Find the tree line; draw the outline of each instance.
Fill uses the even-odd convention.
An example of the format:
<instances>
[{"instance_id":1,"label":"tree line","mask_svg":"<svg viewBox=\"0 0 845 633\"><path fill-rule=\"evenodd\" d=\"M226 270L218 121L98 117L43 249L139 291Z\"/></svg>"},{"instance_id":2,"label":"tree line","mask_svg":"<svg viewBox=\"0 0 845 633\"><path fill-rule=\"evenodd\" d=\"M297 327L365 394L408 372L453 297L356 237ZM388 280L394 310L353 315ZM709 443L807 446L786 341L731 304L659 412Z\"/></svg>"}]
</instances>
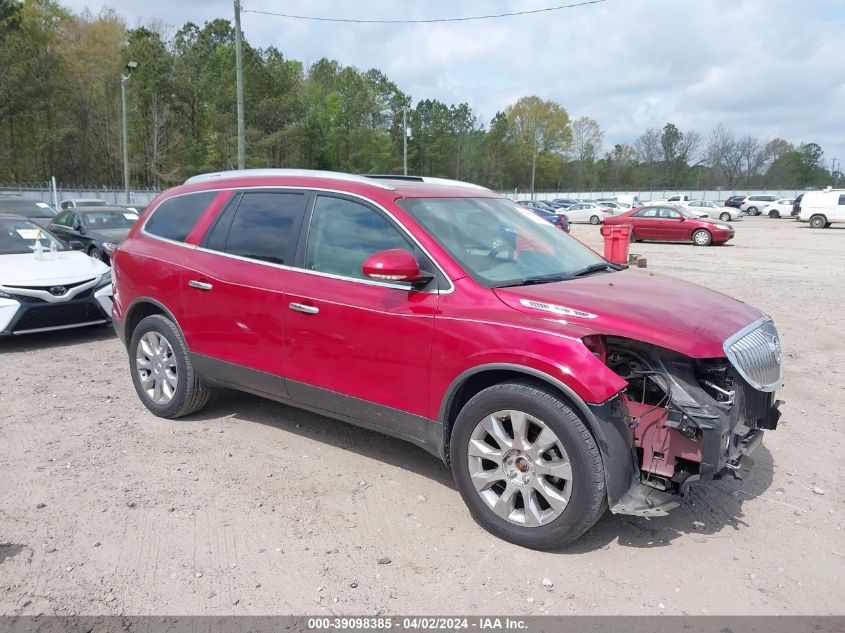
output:
<instances>
[{"instance_id":1,"label":"tree line","mask_svg":"<svg viewBox=\"0 0 845 633\"><path fill-rule=\"evenodd\" d=\"M307 66L272 47L257 49L244 40L247 167L297 167L361 173L402 173L403 164L403 111L408 119L408 173L468 180L500 190L615 190L713 188L798 188L829 185L832 177L819 144L737 135L720 124L705 134L695 130L681 130L672 123L645 130L630 142L606 146L600 124L586 115L572 120L564 105L534 96L522 97L484 122L468 103L450 104L431 98L413 99L378 69L361 70L326 58ZM164 188L197 173L234 168L237 154L234 31L230 20L217 19L200 26L189 21L177 30L156 22L133 29L114 11L74 14L53 0L0 0L0 181L12 183L43 181L52 176L67 184L121 185L122 177L120 81L129 60L139 63L127 84L131 186Z\"/></svg>"}]
</instances>

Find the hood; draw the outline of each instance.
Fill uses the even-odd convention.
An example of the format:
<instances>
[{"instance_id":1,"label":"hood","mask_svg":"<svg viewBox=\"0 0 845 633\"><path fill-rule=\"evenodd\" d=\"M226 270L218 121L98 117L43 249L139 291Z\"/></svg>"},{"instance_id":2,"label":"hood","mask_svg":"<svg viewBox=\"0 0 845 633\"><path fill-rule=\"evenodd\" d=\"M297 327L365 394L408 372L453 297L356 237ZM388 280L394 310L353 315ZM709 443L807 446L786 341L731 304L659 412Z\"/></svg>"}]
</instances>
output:
<instances>
[{"instance_id":1,"label":"hood","mask_svg":"<svg viewBox=\"0 0 845 633\"><path fill-rule=\"evenodd\" d=\"M95 278L110 270L108 266L80 252L70 251L61 251L54 254L46 252L43 259L36 260L34 254L0 255L0 286L41 286L69 284Z\"/></svg>"},{"instance_id":2,"label":"hood","mask_svg":"<svg viewBox=\"0 0 845 633\"><path fill-rule=\"evenodd\" d=\"M131 227L125 228L91 230L87 231L84 237L102 242L109 242L115 244L120 243L127 235Z\"/></svg>"},{"instance_id":3,"label":"hood","mask_svg":"<svg viewBox=\"0 0 845 633\"><path fill-rule=\"evenodd\" d=\"M593 333L625 337L673 350L694 358L724 357L723 342L732 335L763 316L758 310L738 300L700 286L669 277L634 269L628 269L619 272L594 275L578 279L538 285L495 289L497 296L512 308L539 318L560 320L578 327L580 336ZM564 308L552 310L538 303Z\"/></svg>"}]
</instances>

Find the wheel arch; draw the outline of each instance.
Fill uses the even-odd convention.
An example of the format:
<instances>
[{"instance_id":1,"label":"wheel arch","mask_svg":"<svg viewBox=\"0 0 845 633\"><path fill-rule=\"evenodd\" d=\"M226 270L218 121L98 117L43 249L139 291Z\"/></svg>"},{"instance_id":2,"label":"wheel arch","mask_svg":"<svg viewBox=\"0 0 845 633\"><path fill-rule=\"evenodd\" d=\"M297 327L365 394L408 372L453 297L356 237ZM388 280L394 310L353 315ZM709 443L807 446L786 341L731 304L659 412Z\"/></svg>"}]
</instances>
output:
<instances>
[{"instance_id":1,"label":"wheel arch","mask_svg":"<svg viewBox=\"0 0 845 633\"><path fill-rule=\"evenodd\" d=\"M124 344L128 349L134 330L141 321L148 316L158 314L163 315L173 322L184 340L184 333L178 321L166 306L154 299L147 297L138 297L129 306L124 323L123 340Z\"/></svg>"},{"instance_id":2,"label":"wheel arch","mask_svg":"<svg viewBox=\"0 0 845 633\"><path fill-rule=\"evenodd\" d=\"M505 363L491 363L469 369L460 374L451 384L442 401L439 419L442 425L442 458L451 468L449 446L453 426L458 414L465 403L478 392L492 385L515 379L529 380L551 389L577 412L598 445L606 480L608 505L612 507L617 504L633 483L636 470L632 431L625 426L624 421L613 413L616 395L601 404L589 405L565 383L542 371L521 365Z\"/></svg>"},{"instance_id":3,"label":"wheel arch","mask_svg":"<svg viewBox=\"0 0 845 633\"><path fill-rule=\"evenodd\" d=\"M557 392L565 401L576 409L596 439L598 426L592 413L584 400L577 395L570 387L560 380L542 371L521 365L506 363L490 363L471 368L461 373L450 385L441 403L439 418L443 426L443 440L442 453L447 465L450 463L449 446L452 428L461 408L476 394L490 386L515 379L526 379L543 384Z\"/></svg>"}]
</instances>

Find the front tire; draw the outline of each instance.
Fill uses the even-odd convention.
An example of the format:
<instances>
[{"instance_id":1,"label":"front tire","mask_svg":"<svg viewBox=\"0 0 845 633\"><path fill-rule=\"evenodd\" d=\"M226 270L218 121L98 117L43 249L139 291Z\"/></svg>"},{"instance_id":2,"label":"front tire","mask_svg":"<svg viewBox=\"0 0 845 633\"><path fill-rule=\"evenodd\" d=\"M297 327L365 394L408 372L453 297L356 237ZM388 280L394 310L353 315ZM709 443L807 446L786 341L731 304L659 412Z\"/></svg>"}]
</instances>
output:
<instances>
[{"instance_id":1,"label":"front tire","mask_svg":"<svg viewBox=\"0 0 845 633\"><path fill-rule=\"evenodd\" d=\"M768 214L768 217L772 219L778 219L781 217L779 211L775 210L771 210Z\"/></svg>"},{"instance_id":2,"label":"front tire","mask_svg":"<svg viewBox=\"0 0 845 633\"><path fill-rule=\"evenodd\" d=\"M152 315L142 319L133 332L129 348L130 368L134 387L143 404L155 415L166 418L177 418L196 412L206 405L211 394L209 389L193 369L183 337L174 323L163 315Z\"/></svg>"},{"instance_id":3,"label":"front tire","mask_svg":"<svg viewBox=\"0 0 845 633\"><path fill-rule=\"evenodd\" d=\"M601 221L599 217L595 215L590 217L590 224L594 225L598 225Z\"/></svg>"},{"instance_id":4,"label":"front tire","mask_svg":"<svg viewBox=\"0 0 845 633\"><path fill-rule=\"evenodd\" d=\"M595 440L575 410L558 395L547 387L527 381L512 381L498 384L483 390L470 399L458 415L450 441L451 467L456 484L473 518L485 529L500 538L524 547L543 550L557 549L578 538L593 526L605 510L606 485L601 456Z\"/></svg>"},{"instance_id":5,"label":"front tire","mask_svg":"<svg viewBox=\"0 0 845 633\"><path fill-rule=\"evenodd\" d=\"M724 222L727 222L731 220L731 215L726 212L722 212L724 213L720 214L719 219Z\"/></svg>"},{"instance_id":6,"label":"front tire","mask_svg":"<svg viewBox=\"0 0 845 633\"><path fill-rule=\"evenodd\" d=\"M705 229L697 229L692 235L692 239L693 243L697 246L706 246L710 245L712 241L712 237L709 231Z\"/></svg>"},{"instance_id":7,"label":"front tire","mask_svg":"<svg viewBox=\"0 0 845 633\"><path fill-rule=\"evenodd\" d=\"M102 252L96 247L92 247L88 253L90 257L96 260L100 261L104 261L104 256Z\"/></svg>"},{"instance_id":8,"label":"front tire","mask_svg":"<svg viewBox=\"0 0 845 633\"><path fill-rule=\"evenodd\" d=\"M822 215L814 215L810 218L809 223L810 227L815 229L826 228L828 225L826 218Z\"/></svg>"}]
</instances>

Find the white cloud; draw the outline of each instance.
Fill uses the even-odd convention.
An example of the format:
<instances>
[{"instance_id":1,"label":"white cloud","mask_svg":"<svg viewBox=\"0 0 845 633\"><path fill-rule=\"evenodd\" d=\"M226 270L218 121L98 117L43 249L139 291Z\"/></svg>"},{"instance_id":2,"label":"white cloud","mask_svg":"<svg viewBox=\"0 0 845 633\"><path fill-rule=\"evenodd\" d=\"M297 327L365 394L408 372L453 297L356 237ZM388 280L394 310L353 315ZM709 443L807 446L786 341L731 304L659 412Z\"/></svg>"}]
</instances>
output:
<instances>
[{"instance_id":1,"label":"white cloud","mask_svg":"<svg viewBox=\"0 0 845 633\"><path fill-rule=\"evenodd\" d=\"M822 145L828 158L845 156L845 136L842 132L845 109L845 8L836 0L791 1L787 0L610 0L602 4L529 16L484 21L420 25L362 25L298 21L246 12L242 19L246 37L254 46L276 46L288 57L311 63L324 56L363 68L378 67L416 100L435 97L449 103L467 101L486 121L521 95L535 94L561 102L573 116L590 115L606 130L606 142L631 142L645 128L673 121L682 129L697 129L705 134L720 121L739 134L750 133L768 139L777 135L793 142L814 141ZM343 3L332 0L243 0L243 8L311 15L360 18L424 18L534 9L555 4L554 0L497 0L491 3L468 0L361 0ZM178 4L161 0L112 0L107 2L134 24L155 19L176 25L232 15L232 2L221 0L184 0ZM72 10L100 10L99 0L63 0Z\"/></svg>"}]
</instances>

